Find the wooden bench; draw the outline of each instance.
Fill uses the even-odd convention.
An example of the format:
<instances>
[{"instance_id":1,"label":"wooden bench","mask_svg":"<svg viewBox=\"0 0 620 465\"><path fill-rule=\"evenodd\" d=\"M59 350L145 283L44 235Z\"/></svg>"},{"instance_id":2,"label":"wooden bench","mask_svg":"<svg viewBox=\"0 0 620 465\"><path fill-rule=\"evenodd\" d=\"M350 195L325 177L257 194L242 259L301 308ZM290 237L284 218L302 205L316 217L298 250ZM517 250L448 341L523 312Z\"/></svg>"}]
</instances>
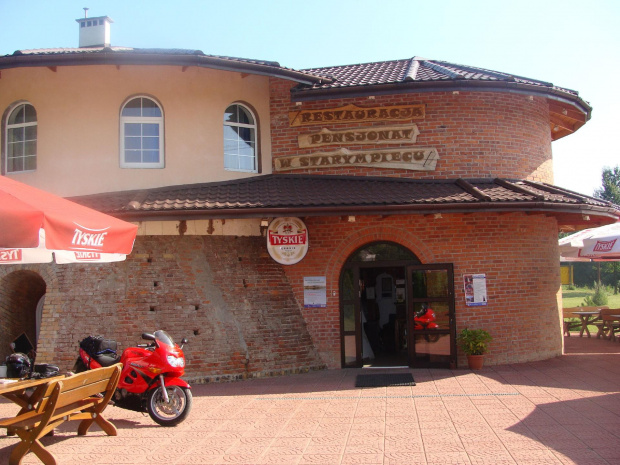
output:
<instances>
[{"instance_id":1,"label":"wooden bench","mask_svg":"<svg viewBox=\"0 0 620 465\"><path fill-rule=\"evenodd\" d=\"M117 432L115 426L101 415L112 396L120 379L121 363L105 368L100 368L63 378L55 378L48 383L42 396L35 405L31 405L25 412L23 408L16 417L0 420L0 427L4 427L16 433L22 441L12 450L9 459L9 465L19 465L26 454L32 452L46 465L56 465L56 459L39 440L65 421L81 420L78 429L78 435L85 435L94 422L108 435L116 436Z\"/></svg>"},{"instance_id":2,"label":"wooden bench","mask_svg":"<svg viewBox=\"0 0 620 465\"><path fill-rule=\"evenodd\" d=\"M608 306L587 306L583 307L577 307L563 308L563 335L570 337L570 330L579 330L582 326L578 315L576 315L572 312L586 312L591 311L595 312L604 309L608 309Z\"/></svg>"},{"instance_id":3,"label":"wooden bench","mask_svg":"<svg viewBox=\"0 0 620 465\"><path fill-rule=\"evenodd\" d=\"M572 307L570 308L563 308L563 334L570 337L570 331L573 329L580 329L581 325L577 316L571 312L578 311L580 307Z\"/></svg>"},{"instance_id":4,"label":"wooden bench","mask_svg":"<svg viewBox=\"0 0 620 465\"><path fill-rule=\"evenodd\" d=\"M599 338L603 337L608 339L615 340L615 334L620 332L620 321L617 319L610 316L611 315L620 315L620 308L612 309L605 308L601 310L601 316L600 320L595 322L594 325L597 326L598 330L596 337Z\"/></svg>"}]
</instances>

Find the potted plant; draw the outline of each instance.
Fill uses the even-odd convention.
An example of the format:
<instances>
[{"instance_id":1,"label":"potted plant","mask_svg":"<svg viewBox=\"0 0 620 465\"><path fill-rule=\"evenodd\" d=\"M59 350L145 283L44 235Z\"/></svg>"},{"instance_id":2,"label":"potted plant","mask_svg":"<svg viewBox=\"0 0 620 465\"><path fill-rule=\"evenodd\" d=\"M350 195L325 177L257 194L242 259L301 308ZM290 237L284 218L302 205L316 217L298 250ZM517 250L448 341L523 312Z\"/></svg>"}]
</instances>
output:
<instances>
[{"instance_id":1,"label":"potted plant","mask_svg":"<svg viewBox=\"0 0 620 465\"><path fill-rule=\"evenodd\" d=\"M484 355L488 348L488 343L492 341L492 337L485 329L472 329L464 328L457 337L457 341L460 347L467 356L469 368L473 370L481 369L483 365Z\"/></svg>"}]
</instances>

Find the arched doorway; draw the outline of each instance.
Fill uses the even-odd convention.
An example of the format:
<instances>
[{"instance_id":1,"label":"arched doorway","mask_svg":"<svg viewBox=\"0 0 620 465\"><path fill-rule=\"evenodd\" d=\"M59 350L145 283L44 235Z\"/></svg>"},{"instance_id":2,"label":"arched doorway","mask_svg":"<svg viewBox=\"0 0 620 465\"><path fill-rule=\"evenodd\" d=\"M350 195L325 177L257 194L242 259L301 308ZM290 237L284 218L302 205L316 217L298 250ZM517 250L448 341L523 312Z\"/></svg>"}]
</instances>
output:
<instances>
[{"instance_id":1,"label":"arched doorway","mask_svg":"<svg viewBox=\"0 0 620 465\"><path fill-rule=\"evenodd\" d=\"M9 344L24 334L20 340L22 344L27 340L32 347L36 350L38 336L37 331L41 324L37 319L41 312L37 310L41 303L46 291L46 284L43 278L36 272L27 270L21 270L6 275L0 282L1 291L0 296L0 342L0 359L3 359L13 351ZM22 345L16 349L24 349Z\"/></svg>"},{"instance_id":2,"label":"arched doorway","mask_svg":"<svg viewBox=\"0 0 620 465\"><path fill-rule=\"evenodd\" d=\"M376 242L362 247L353 253L343 266L340 282L341 310L341 361L343 367L393 367L398 366L421 367L456 367L456 356L454 310L454 290L453 269L451 264L423 265L415 255L403 246L390 242ZM434 319L430 325L422 316L432 314Z\"/></svg>"}]
</instances>

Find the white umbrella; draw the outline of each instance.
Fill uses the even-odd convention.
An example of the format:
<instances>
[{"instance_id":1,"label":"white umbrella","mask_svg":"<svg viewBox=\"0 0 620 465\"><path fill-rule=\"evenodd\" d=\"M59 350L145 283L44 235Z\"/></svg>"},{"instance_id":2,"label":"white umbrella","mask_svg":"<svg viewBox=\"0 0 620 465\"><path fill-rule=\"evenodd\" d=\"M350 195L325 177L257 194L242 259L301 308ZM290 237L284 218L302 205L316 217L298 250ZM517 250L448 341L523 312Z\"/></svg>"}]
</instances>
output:
<instances>
[{"instance_id":1,"label":"white umbrella","mask_svg":"<svg viewBox=\"0 0 620 465\"><path fill-rule=\"evenodd\" d=\"M586 229L563 238L559 240L560 255L563 261L591 261L620 260L620 222L594 228Z\"/></svg>"}]
</instances>

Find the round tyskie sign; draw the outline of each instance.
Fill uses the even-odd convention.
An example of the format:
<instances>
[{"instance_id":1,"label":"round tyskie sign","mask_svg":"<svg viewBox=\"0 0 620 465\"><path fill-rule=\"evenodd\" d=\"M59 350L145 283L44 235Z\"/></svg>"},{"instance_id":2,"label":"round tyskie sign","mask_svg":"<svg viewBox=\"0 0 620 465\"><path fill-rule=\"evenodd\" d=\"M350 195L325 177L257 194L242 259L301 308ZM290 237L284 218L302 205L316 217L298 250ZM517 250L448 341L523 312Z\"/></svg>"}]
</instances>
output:
<instances>
[{"instance_id":1,"label":"round tyskie sign","mask_svg":"<svg viewBox=\"0 0 620 465\"><path fill-rule=\"evenodd\" d=\"M288 217L274 219L270 224L267 233L267 244L268 252L275 261L281 264L288 265L296 264L303 259L308 250L308 232L306 226L303 221L297 218Z\"/></svg>"}]
</instances>

